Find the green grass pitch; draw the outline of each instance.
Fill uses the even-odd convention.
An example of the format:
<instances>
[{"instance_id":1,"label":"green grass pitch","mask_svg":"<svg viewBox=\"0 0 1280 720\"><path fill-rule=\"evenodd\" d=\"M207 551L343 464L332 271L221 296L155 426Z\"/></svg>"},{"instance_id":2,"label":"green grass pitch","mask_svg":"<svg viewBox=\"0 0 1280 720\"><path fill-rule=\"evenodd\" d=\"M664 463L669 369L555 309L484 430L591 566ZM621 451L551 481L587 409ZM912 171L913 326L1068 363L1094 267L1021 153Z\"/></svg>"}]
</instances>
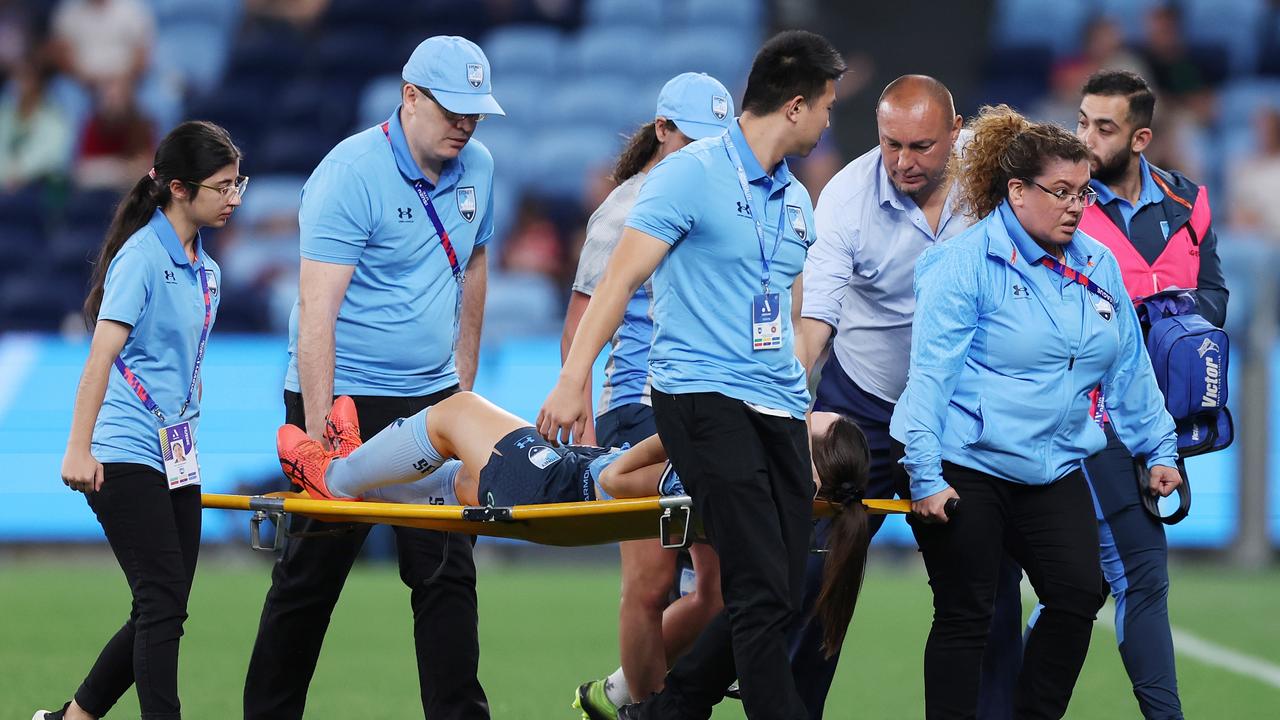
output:
<instances>
[{"instance_id":1,"label":"green grass pitch","mask_svg":"<svg viewBox=\"0 0 1280 720\"><path fill-rule=\"evenodd\" d=\"M495 718L574 718L568 704L576 684L615 668L618 571L612 564L550 564L484 563L480 576L482 676ZM92 561L2 560L0 572L0 718L28 718L35 708L59 705L77 685L101 645L127 615L128 593L122 576L106 555ZM333 619L309 698L309 718L395 718L420 716L407 594L393 567L365 566L352 574ZM916 718L922 715L921 654L930 612L929 592L916 558L901 563L875 556L826 710L829 718ZM267 562L229 563L209 557L198 572L182 647L181 688L185 717L230 718L239 716L243 677L270 571ZM1175 626L1237 652L1280 665L1280 569L1248 574L1201 565L1180 564L1173 569L1172 612ZM1248 718L1280 717L1280 688L1182 654L1178 673L1187 717ZM1138 717L1110 630L1100 622L1068 718L1108 719ZM111 716L138 717L136 699L131 691ZM718 708L716 719L743 717L739 704L729 701Z\"/></svg>"}]
</instances>

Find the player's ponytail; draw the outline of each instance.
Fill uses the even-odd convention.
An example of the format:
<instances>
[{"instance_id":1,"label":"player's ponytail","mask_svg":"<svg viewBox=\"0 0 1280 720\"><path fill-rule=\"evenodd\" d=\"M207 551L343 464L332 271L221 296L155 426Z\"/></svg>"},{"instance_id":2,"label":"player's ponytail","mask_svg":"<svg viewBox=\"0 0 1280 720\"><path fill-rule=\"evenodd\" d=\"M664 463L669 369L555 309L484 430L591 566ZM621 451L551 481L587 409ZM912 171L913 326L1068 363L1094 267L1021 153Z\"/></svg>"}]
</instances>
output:
<instances>
[{"instance_id":1,"label":"player's ponytail","mask_svg":"<svg viewBox=\"0 0 1280 720\"><path fill-rule=\"evenodd\" d=\"M83 310L86 323L90 330L96 322L102 301L107 270L126 240L149 222L156 208L167 208L172 199L170 183L173 179L186 183L193 199L200 189L195 183L240 159L241 154L225 129L212 123L201 121L189 121L176 126L157 147L152 170L138 180L118 205L95 262Z\"/></svg>"},{"instance_id":2,"label":"player's ponytail","mask_svg":"<svg viewBox=\"0 0 1280 720\"><path fill-rule=\"evenodd\" d=\"M820 496L837 506L829 531L826 557L820 593L815 604L814 614L821 621L823 630L823 649L826 656L831 657L838 653L854 611L863 580L870 537L867 512L861 501L865 493L869 476L870 462L867 440L861 428L849 418L841 415L822 436L815 437L813 443L813 458L821 483Z\"/></svg>"}]
</instances>

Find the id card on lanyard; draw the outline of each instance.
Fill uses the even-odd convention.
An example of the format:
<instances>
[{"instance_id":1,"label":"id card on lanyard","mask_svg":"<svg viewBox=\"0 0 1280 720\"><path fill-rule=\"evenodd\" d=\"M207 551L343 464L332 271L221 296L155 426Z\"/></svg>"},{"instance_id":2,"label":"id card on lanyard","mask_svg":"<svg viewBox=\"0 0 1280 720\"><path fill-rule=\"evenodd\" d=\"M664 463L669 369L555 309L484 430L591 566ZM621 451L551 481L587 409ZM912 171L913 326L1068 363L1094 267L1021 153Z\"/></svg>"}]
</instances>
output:
<instances>
[{"instance_id":1,"label":"id card on lanyard","mask_svg":"<svg viewBox=\"0 0 1280 720\"><path fill-rule=\"evenodd\" d=\"M441 246L449 263L456 290L451 350L456 350L460 328L460 318L465 280L465 273L460 264L447 232L432 202L426 182L422 179L416 179L411 183L440 241ZM383 122L381 128L390 143L389 122Z\"/></svg>"},{"instance_id":2,"label":"id card on lanyard","mask_svg":"<svg viewBox=\"0 0 1280 720\"><path fill-rule=\"evenodd\" d=\"M117 356L114 361L114 365L145 407L160 423L158 434L167 483L170 490L200 483L196 445L189 420L169 424L166 416L147 390L138 376L125 365L121 357ZM204 307L204 319L187 394L178 414L179 419L186 413L200 380L200 371L207 344L212 315L212 304L206 269L202 265L196 269L200 282Z\"/></svg>"},{"instance_id":3,"label":"id card on lanyard","mask_svg":"<svg viewBox=\"0 0 1280 720\"><path fill-rule=\"evenodd\" d=\"M762 292L753 296L751 314L751 339L753 351L780 349L783 345L783 323L779 293L770 292L771 265L780 247L784 231L786 206L784 201L781 205L774 242L771 251L766 251L765 229L760 214L756 212L749 184L741 158L729 134L725 133L722 137L722 142L735 169L758 240L762 266L761 277Z\"/></svg>"}]
</instances>

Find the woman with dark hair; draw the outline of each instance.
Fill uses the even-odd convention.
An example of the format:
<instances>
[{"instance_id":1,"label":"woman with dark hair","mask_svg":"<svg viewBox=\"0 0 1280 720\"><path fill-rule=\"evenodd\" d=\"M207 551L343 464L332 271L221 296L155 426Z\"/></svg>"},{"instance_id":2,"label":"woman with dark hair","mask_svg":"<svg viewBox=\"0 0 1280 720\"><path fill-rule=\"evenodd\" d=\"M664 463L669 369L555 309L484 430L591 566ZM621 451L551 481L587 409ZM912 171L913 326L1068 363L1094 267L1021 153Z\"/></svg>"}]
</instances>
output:
<instances>
[{"instance_id":1,"label":"woman with dark hair","mask_svg":"<svg viewBox=\"0 0 1280 720\"><path fill-rule=\"evenodd\" d=\"M664 549L656 539L620 542L622 578L619 612L619 667L610 675L580 684L572 704L589 720L615 716L617 707L660 690L669 663L684 652L721 607L718 560L709 545L699 544L689 549L695 580L692 590L670 603L672 579L677 576L677 553ZM623 232L624 225L649 171L665 158L694 141L723 134L732 121L734 105L729 91L715 77L688 71L667 81L658 97L654 120L637 129L617 159L612 178L618 185L591 215L567 311L561 345L562 357L567 356L579 324ZM627 303L622 325L610 340L607 369L593 428L588 424L580 441L614 447L637 442L655 433L648 356L653 337L653 283L645 282ZM591 382L585 400L589 407Z\"/></svg>"},{"instance_id":2,"label":"woman with dark hair","mask_svg":"<svg viewBox=\"0 0 1280 720\"><path fill-rule=\"evenodd\" d=\"M240 203L249 178L239 175L240 152L224 129L207 122L185 122L168 134L156 150L153 168L136 183L118 207L98 256L83 313L94 334L79 386L61 475L68 488L85 494L127 578L133 597L132 611L123 627L110 639L73 698L56 712L37 711L35 720L77 720L105 715L132 684L137 689L142 718L180 718L177 678L179 644L198 553L201 517L196 432L200 414L201 362L219 302L220 269L201 247L199 228L223 226Z\"/></svg>"},{"instance_id":3,"label":"woman with dark hair","mask_svg":"<svg viewBox=\"0 0 1280 720\"><path fill-rule=\"evenodd\" d=\"M1098 197L1090 187L1089 153L1082 142L1059 126L1030 122L1007 106L985 107L970 125L973 137L963 156L960 177L962 199L979 222L956 238L925 251L916 267L916 305L908 384L892 418L891 434L904 444L915 517L909 520L923 555L934 596L934 620L924 656L927 718L973 718L1001 556L1007 551L1024 568L1044 608L1026 643L1013 709L1019 718L1057 718L1064 714L1088 648L1093 621L1106 596L1096 550L1099 540L1091 496L1081 468L1084 459L1104 448L1107 439L1089 414L1090 392L1101 384L1119 437L1152 471L1149 492L1167 495L1179 485L1173 421L1166 412L1116 260L1104 246L1076 230L1083 212ZM953 518L947 514L946 502L957 497L963 502Z\"/></svg>"},{"instance_id":4,"label":"woman with dark hair","mask_svg":"<svg viewBox=\"0 0 1280 720\"><path fill-rule=\"evenodd\" d=\"M357 415L350 397L338 397L326 421L325 439L332 451L294 425L282 424L276 436L282 471L314 498L333 500L365 499L401 503L505 506L683 494L685 490L671 467L661 439L654 433L626 450L579 445L557 446L542 438L533 426L474 393L462 391L409 418L397 421L362 444ZM869 475L870 457L865 435L853 420L837 413L813 412L809 422L818 497L836 506L822 586L815 610L826 630L825 649L830 656L838 651L860 592L869 540L867 511L861 503Z\"/></svg>"}]
</instances>

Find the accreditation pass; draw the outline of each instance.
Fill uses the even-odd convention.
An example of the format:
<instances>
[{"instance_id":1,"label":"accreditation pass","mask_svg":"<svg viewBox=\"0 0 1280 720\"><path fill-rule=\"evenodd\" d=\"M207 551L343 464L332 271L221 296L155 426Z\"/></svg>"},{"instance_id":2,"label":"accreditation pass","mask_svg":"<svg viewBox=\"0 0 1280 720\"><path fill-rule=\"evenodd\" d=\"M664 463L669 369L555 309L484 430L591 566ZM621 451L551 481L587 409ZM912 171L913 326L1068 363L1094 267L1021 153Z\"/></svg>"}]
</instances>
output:
<instances>
[{"instance_id":1,"label":"accreditation pass","mask_svg":"<svg viewBox=\"0 0 1280 720\"><path fill-rule=\"evenodd\" d=\"M754 295L752 307L752 333L753 351L782 348L782 332L780 314L779 294L767 292Z\"/></svg>"},{"instance_id":2,"label":"accreditation pass","mask_svg":"<svg viewBox=\"0 0 1280 720\"><path fill-rule=\"evenodd\" d=\"M161 448L168 488L172 490L191 485L198 485L200 481L196 451L193 434L189 422L185 421L160 428L159 433Z\"/></svg>"}]
</instances>

